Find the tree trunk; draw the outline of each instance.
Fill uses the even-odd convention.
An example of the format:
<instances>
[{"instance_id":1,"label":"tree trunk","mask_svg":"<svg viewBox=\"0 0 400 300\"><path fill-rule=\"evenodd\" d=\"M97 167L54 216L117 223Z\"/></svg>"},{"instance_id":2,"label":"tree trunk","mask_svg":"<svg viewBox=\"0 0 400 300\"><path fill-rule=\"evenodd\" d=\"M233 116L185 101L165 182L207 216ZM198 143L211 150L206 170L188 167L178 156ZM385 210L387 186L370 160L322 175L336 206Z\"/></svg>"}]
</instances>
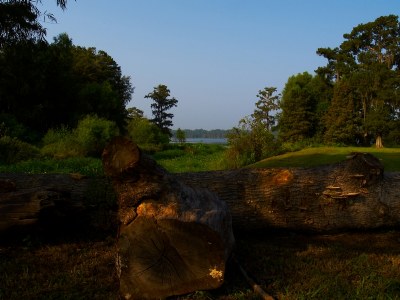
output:
<instances>
[{"instance_id":1,"label":"tree trunk","mask_svg":"<svg viewBox=\"0 0 400 300\"><path fill-rule=\"evenodd\" d=\"M376 148L383 148L382 136L380 135L379 134L376 138L376 140L375 144Z\"/></svg>"},{"instance_id":2,"label":"tree trunk","mask_svg":"<svg viewBox=\"0 0 400 300\"><path fill-rule=\"evenodd\" d=\"M373 229L383 227L394 227L400 225L400 173L394 173L384 174L381 162L370 154L360 153L355 153L346 160L338 164L311 168L246 169L223 171L192 173L183 173L176 176L187 185L198 187L204 187L217 194L219 198L227 203L230 208L235 232L243 230L247 231L262 230L270 228L322 232L356 229Z\"/></svg>"},{"instance_id":3,"label":"tree trunk","mask_svg":"<svg viewBox=\"0 0 400 300\"><path fill-rule=\"evenodd\" d=\"M85 178L78 174L43 174L39 175L19 174L0 174L0 233L11 233L18 232L29 233L39 231L82 230L83 227L93 226L98 229L104 229L108 226L112 226L112 220L107 216L96 214L100 209L109 211L114 209L114 194L105 178Z\"/></svg>"},{"instance_id":4,"label":"tree trunk","mask_svg":"<svg viewBox=\"0 0 400 300\"><path fill-rule=\"evenodd\" d=\"M118 245L118 272L120 276L120 292L127 299L158 299L200 290L217 288L222 284L225 271L225 264L233 248L234 240L230 215L226 203L219 200L216 195L205 189L189 187L182 183L141 152L135 144L123 138L116 138L106 148L103 153L103 165L106 174L112 178L113 185L118 197L119 208L118 214L121 224Z\"/></svg>"},{"instance_id":5,"label":"tree trunk","mask_svg":"<svg viewBox=\"0 0 400 300\"><path fill-rule=\"evenodd\" d=\"M247 231L271 229L307 230L321 232L355 229L373 229L381 227L394 227L400 225L400 173L396 172L383 174L383 168L380 161L368 154L356 154L339 164L309 168L245 169L175 174L176 178L189 186L209 189L229 205L235 231L243 230ZM114 209L110 184L105 178L80 178L74 175L48 174L37 175L21 174L0 174L0 233L16 227L30 227L34 224L41 227L52 226L52 222L69 227L80 227L79 223L88 223L89 213L101 203L108 205L107 210ZM148 183L149 196L153 188L155 194L159 188ZM95 226L102 226L94 217L89 222L96 222ZM158 168L154 162L149 168Z\"/></svg>"}]
</instances>

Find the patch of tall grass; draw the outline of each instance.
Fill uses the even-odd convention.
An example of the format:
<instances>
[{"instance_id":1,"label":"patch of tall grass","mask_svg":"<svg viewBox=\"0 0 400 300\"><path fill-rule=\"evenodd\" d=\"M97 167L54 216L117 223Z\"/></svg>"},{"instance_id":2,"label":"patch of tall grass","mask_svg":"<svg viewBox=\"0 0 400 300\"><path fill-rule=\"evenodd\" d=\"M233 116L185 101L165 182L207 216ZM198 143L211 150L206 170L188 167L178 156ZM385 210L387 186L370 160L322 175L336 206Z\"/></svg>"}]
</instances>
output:
<instances>
[{"instance_id":1,"label":"patch of tall grass","mask_svg":"<svg viewBox=\"0 0 400 300\"><path fill-rule=\"evenodd\" d=\"M14 137L4 136L0 138L0 164L13 164L17 162L38 157L40 156L40 152L38 148L25 142L21 141Z\"/></svg>"},{"instance_id":2,"label":"patch of tall grass","mask_svg":"<svg viewBox=\"0 0 400 300\"><path fill-rule=\"evenodd\" d=\"M153 157L158 163L170 172L174 173L185 172L195 172L217 170L225 169L225 165L224 158L225 160L224 152L226 148L222 145L212 144L203 144L199 143L199 144L170 145L169 149L154 154Z\"/></svg>"},{"instance_id":3,"label":"patch of tall grass","mask_svg":"<svg viewBox=\"0 0 400 300\"><path fill-rule=\"evenodd\" d=\"M46 159L34 159L23 161L18 162L14 164L8 165L0 165L0 173L26 173L33 174L56 173L77 173L88 176L100 176L104 175L101 160L97 158L87 157L69 157L71 158L59 159L48 158Z\"/></svg>"}]
</instances>

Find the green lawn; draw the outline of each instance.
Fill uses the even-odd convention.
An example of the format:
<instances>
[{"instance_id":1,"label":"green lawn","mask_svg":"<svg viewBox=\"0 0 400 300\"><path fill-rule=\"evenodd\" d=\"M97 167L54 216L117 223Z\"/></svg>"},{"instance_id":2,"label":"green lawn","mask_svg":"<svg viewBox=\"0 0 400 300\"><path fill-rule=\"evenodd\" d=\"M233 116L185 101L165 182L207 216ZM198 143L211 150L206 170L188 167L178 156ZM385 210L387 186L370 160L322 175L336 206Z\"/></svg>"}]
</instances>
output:
<instances>
[{"instance_id":1,"label":"green lawn","mask_svg":"<svg viewBox=\"0 0 400 300\"><path fill-rule=\"evenodd\" d=\"M309 148L294 152L287 153L269 158L256 163L248 167L260 168L277 167L314 167L319 165L330 164L345 160L348 155L353 152L357 152L370 153L379 158L384 165L386 171L392 172L396 171L400 171L400 148L388 148L378 149L370 147L371 148L349 147L318 147L314 148Z\"/></svg>"}]
</instances>

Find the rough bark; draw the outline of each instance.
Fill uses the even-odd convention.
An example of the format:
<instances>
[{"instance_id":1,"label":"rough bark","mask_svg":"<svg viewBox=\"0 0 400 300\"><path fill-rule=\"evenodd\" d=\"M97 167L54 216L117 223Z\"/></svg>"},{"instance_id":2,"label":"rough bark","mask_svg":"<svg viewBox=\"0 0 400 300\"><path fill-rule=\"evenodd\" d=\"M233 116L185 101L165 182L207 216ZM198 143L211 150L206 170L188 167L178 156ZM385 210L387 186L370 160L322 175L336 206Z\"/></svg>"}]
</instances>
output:
<instances>
[{"instance_id":1,"label":"rough bark","mask_svg":"<svg viewBox=\"0 0 400 300\"><path fill-rule=\"evenodd\" d=\"M400 225L400 173L390 173L384 174L382 163L372 155L363 153L355 153L339 164L308 168L245 169L225 171L190 173L185 173L177 175L180 180L191 186L205 187L214 192L223 200L227 202L230 208L235 232L243 229L247 231L272 228L321 232L345 230L350 229L373 229L383 227L394 227Z\"/></svg>"},{"instance_id":2,"label":"rough bark","mask_svg":"<svg viewBox=\"0 0 400 300\"><path fill-rule=\"evenodd\" d=\"M391 173L383 172L381 163L374 158L376 166L366 163L371 155L358 154L338 164L312 168L246 169L175 174L179 180L190 186L206 188L212 191L230 207L234 229L248 231L269 229L274 228L296 230L307 230L321 232L354 229L371 229L383 227L395 227L400 225L400 173L396 172ZM80 221L81 211L88 211L106 198L111 198L109 182L104 178L79 178L79 176L49 174L39 175L17 174L0 174L0 232L5 231L15 226L30 226L37 223L46 224L46 214L51 221L51 211L62 218L54 217L52 221L72 225ZM150 191L153 187L146 185ZM74 210L74 216L69 216ZM379 171L379 175L373 174Z\"/></svg>"},{"instance_id":3,"label":"rough bark","mask_svg":"<svg viewBox=\"0 0 400 300\"><path fill-rule=\"evenodd\" d=\"M103 153L103 165L106 174L111 177L118 199L118 215L121 223L118 244L118 271L120 275L120 292L127 299L158 299L200 290L217 288L223 283L226 262L232 250L234 241L230 214L226 203L219 200L215 194L205 189L189 187L177 180L175 176L170 174L141 152L137 146L128 140L116 137L106 148Z\"/></svg>"},{"instance_id":4,"label":"rough bark","mask_svg":"<svg viewBox=\"0 0 400 300\"><path fill-rule=\"evenodd\" d=\"M98 215L92 216L102 204L108 203L108 207L103 206L102 209L112 209L114 195L110 187L105 178L85 178L78 174L43 174L39 175L21 174L0 174L0 233L8 233L21 232L25 233L39 231L80 230L84 227L93 226L97 228L104 228L108 224L104 224L105 220Z\"/></svg>"}]
</instances>

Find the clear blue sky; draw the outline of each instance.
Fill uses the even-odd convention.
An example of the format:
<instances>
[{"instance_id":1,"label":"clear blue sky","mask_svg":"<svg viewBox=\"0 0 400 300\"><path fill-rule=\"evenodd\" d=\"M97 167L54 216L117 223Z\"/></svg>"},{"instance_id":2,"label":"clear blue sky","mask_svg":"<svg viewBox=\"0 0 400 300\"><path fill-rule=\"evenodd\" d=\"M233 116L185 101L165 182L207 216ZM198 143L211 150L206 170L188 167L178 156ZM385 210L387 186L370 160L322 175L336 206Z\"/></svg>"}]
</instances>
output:
<instances>
[{"instance_id":1,"label":"clear blue sky","mask_svg":"<svg viewBox=\"0 0 400 300\"><path fill-rule=\"evenodd\" d=\"M343 40L343 34L351 31L357 24L371 22L380 16L400 13L400 0L195 0L69 0L65 12L55 6L55 0L43 0L39 8L53 13L58 20L58 24L46 24L49 42L59 33L66 32L73 40L74 44L106 51L121 66L123 74L131 77L135 92L129 106L135 106L144 111L147 117L151 117L150 100L143 97L159 84L168 85L172 96L178 99L178 106L170 111L174 114L173 129L229 129L237 125L241 118L254 112L257 92L265 87L277 87L280 93L290 76L307 71L313 74L315 69L326 64L326 60L316 55L317 47L338 47Z\"/></svg>"}]
</instances>

